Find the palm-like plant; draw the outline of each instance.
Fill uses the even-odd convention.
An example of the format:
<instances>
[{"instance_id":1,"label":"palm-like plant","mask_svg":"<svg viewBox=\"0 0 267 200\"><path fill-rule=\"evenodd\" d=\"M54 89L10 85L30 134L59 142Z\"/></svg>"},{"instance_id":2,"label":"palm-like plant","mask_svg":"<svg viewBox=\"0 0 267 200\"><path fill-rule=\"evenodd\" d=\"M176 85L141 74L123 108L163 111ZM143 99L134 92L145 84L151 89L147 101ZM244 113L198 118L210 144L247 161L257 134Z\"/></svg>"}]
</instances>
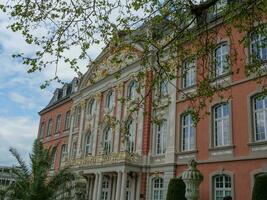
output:
<instances>
[{"instance_id":1,"label":"palm-like plant","mask_svg":"<svg viewBox=\"0 0 267 200\"><path fill-rule=\"evenodd\" d=\"M56 193L63 187L61 186L67 185L70 181L74 180L74 174L70 172L67 168L61 170L54 175L50 175L51 164L53 157L53 152L49 149L45 149L42 144L37 140L35 140L33 146L32 152L30 155L30 166L28 167L19 154L16 149L10 147L10 151L17 161L19 165L19 169L14 168L14 173L16 177L16 181L11 185L12 194L11 192L11 199L18 200L50 200L55 197Z\"/></svg>"}]
</instances>

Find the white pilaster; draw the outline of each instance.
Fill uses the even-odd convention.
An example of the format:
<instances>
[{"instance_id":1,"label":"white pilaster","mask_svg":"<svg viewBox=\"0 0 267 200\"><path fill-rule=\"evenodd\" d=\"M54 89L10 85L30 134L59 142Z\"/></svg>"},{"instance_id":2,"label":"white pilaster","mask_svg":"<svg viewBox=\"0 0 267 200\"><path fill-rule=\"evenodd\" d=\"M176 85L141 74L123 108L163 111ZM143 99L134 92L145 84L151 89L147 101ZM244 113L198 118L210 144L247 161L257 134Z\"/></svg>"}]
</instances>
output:
<instances>
[{"instance_id":1,"label":"white pilaster","mask_svg":"<svg viewBox=\"0 0 267 200\"><path fill-rule=\"evenodd\" d=\"M118 174L117 177L116 192L116 200L120 200L120 193L121 183L122 173L120 172L116 173Z\"/></svg>"},{"instance_id":2,"label":"white pilaster","mask_svg":"<svg viewBox=\"0 0 267 200\"><path fill-rule=\"evenodd\" d=\"M93 194L93 200L96 200L97 198L97 192L99 179L99 175L97 172L95 175L94 185Z\"/></svg>"},{"instance_id":3,"label":"white pilaster","mask_svg":"<svg viewBox=\"0 0 267 200\"><path fill-rule=\"evenodd\" d=\"M124 170L122 173L121 189L120 200L124 200L125 199L125 195L126 189L125 191L126 188L127 174Z\"/></svg>"},{"instance_id":4,"label":"white pilaster","mask_svg":"<svg viewBox=\"0 0 267 200\"><path fill-rule=\"evenodd\" d=\"M97 199L96 197L97 200L101 200L102 186L103 175L100 171L98 184L97 195Z\"/></svg>"},{"instance_id":5,"label":"white pilaster","mask_svg":"<svg viewBox=\"0 0 267 200\"><path fill-rule=\"evenodd\" d=\"M121 121L122 106L122 102L117 99L121 99L123 95L123 83L119 83L117 86L117 98L116 102L117 100L117 105L116 120ZM121 140L120 133L121 132L120 129L120 123L116 125L114 139L114 146L113 150L116 154L117 153L120 151L120 144Z\"/></svg>"},{"instance_id":6,"label":"white pilaster","mask_svg":"<svg viewBox=\"0 0 267 200\"><path fill-rule=\"evenodd\" d=\"M71 153L72 139L73 130L74 116L74 107L72 107L71 110L71 116L70 114L71 118L70 127L69 133L68 144L68 159L72 158L71 157Z\"/></svg>"},{"instance_id":7,"label":"white pilaster","mask_svg":"<svg viewBox=\"0 0 267 200\"><path fill-rule=\"evenodd\" d=\"M168 123L169 129L168 133L169 133L166 138L167 139L166 144L167 149L166 150L166 157L165 162L170 163L174 163L175 161L175 147L176 143L174 143L178 140L175 140L175 136L176 112L176 87L173 86L176 85L176 79L175 79L171 81L172 83L169 87L170 92L169 92L171 100L170 101L169 110Z\"/></svg>"},{"instance_id":8,"label":"white pilaster","mask_svg":"<svg viewBox=\"0 0 267 200\"><path fill-rule=\"evenodd\" d=\"M137 176L134 176L132 180L131 187L131 200L135 200L136 199L135 194L136 196L136 188Z\"/></svg>"},{"instance_id":9,"label":"white pilaster","mask_svg":"<svg viewBox=\"0 0 267 200\"><path fill-rule=\"evenodd\" d=\"M136 177L136 183L137 181L136 186L136 198L133 200L139 200L140 198L140 194L141 180L141 173L138 173Z\"/></svg>"},{"instance_id":10,"label":"white pilaster","mask_svg":"<svg viewBox=\"0 0 267 200\"><path fill-rule=\"evenodd\" d=\"M94 127L93 132L93 141L92 150L92 154L94 157L97 153L97 148L98 134L99 118L100 114L101 100L101 95L102 94L98 93L95 98L95 99L97 106L95 116L95 123L93 127Z\"/></svg>"},{"instance_id":11,"label":"white pilaster","mask_svg":"<svg viewBox=\"0 0 267 200\"><path fill-rule=\"evenodd\" d=\"M81 109L81 117L79 127L78 139L77 148L77 156L79 159L82 155L82 144L83 134L82 136L83 130L83 126L85 114L85 100L84 100L80 103Z\"/></svg>"},{"instance_id":12,"label":"white pilaster","mask_svg":"<svg viewBox=\"0 0 267 200\"><path fill-rule=\"evenodd\" d=\"M115 200L116 190L116 180L114 175L112 175L112 185L111 183L112 187L112 195L111 200Z\"/></svg>"}]
</instances>

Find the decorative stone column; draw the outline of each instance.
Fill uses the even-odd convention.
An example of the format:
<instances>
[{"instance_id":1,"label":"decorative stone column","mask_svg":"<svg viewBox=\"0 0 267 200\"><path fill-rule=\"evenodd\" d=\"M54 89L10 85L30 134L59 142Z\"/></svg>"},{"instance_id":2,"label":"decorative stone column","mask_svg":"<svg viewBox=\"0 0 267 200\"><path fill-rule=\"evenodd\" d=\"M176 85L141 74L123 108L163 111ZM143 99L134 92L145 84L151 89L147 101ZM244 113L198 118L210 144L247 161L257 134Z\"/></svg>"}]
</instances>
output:
<instances>
[{"instance_id":1,"label":"decorative stone column","mask_svg":"<svg viewBox=\"0 0 267 200\"><path fill-rule=\"evenodd\" d=\"M117 177L116 192L116 198L114 199L119 200L120 200L120 196L121 192L120 194L121 184L122 172L118 171L117 174L118 174Z\"/></svg>"},{"instance_id":2,"label":"decorative stone column","mask_svg":"<svg viewBox=\"0 0 267 200\"><path fill-rule=\"evenodd\" d=\"M125 171L123 171L122 174L121 189L120 200L124 200L125 198L126 187L127 177L127 172Z\"/></svg>"},{"instance_id":3,"label":"decorative stone column","mask_svg":"<svg viewBox=\"0 0 267 200\"><path fill-rule=\"evenodd\" d=\"M93 188L94 186L93 191L93 200L96 200L97 198L97 192L99 179L99 175L97 172L95 175L94 185Z\"/></svg>"},{"instance_id":4,"label":"decorative stone column","mask_svg":"<svg viewBox=\"0 0 267 200\"><path fill-rule=\"evenodd\" d=\"M101 99L102 95L101 93L97 93L95 96L96 105L97 105L95 116L95 123L93 127L92 134L93 132L93 138L92 151L92 155L96 156L97 155L97 151L98 145L97 146L98 140L98 133L99 135L98 131L100 124L99 125L99 120L101 104Z\"/></svg>"},{"instance_id":5,"label":"decorative stone column","mask_svg":"<svg viewBox=\"0 0 267 200\"><path fill-rule=\"evenodd\" d=\"M197 162L193 159L189 161L188 166L189 168L185 171L184 171L182 175L182 179L184 182L186 186L186 191L185 196L187 199L188 200L198 200L199 196L199 186L200 184L203 180L203 176L200 172L196 167L197 166Z\"/></svg>"},{"instance_id":6,"label":"decorative stone column","mask_svg":"<svg viewBox=\"0 0 267 200\"><path fill-rule=\"evenodd\" d=\"M72 138L73 129L74 119L75 109L74 105L71 109L70 114L71 119L70 122L69 136L68 141L68 159L71 159L71 154Z\"/></svg>"},{"instance_id":7,"label":"decorative stone column","mask_svg":"<svg viewBox=\"0 0 267 200\"><path fill-rule=\"evenodd\" d=\"M85 100L82 100L80 104L81 108L80 124L79 125L78 141L77 148L78 158L81 158L83 152L82 151L82 147L83 149L82 145L83 135L83 128L85 113L85 107L86 103Z\"/></svg>"}]
</instances>

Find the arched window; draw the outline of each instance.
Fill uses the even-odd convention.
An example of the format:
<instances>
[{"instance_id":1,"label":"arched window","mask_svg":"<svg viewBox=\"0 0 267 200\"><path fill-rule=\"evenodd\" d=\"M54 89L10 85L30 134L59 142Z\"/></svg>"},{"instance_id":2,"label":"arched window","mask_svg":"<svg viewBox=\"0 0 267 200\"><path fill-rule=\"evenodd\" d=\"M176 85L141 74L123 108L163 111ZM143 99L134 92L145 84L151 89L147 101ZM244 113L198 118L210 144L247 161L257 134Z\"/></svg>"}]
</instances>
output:
<instances>
[{"instance_id":1,"label":"arched window","mask_svg":"<svg viewBox=\"0 0 267 200\"><path fill-rule=\"evenodd\" d=\"M56 147L53 147L52 152L51 159L51 163L50 168L51 170L55 168L56 156Z\"/></svg>"},{"instance_id":2,"label":"arched window","mask_svg":"<svg viewBox=\"0 0 267 200\"><path fill-rule=\"evenodd\" d=\"M191 114L185 114L183 115L182 116L182 139L181 137L182 145L182 151L187 151L194 150L195 148L195 128L193 123L192 116Z\"/></svg>"},{"instance_id":3,"label":"arched window","mask_svg":"<svg viewBox=\"0 0 267 200\"><path fill-rule=\"evenodd\" d=\"M77 150L77 141L73 141L72 145L71 156L72 159L75 159Z\"/></svg>"},{"instance_id":4,"label":"arched window","mask_svg":"<svg viewBox=\"0 0 267 200\"><path fill-rule=\"evenodd\" d=\"M114 96L112 90L111 90L107 93L106 97L106 101L105 104L106 108L112 109L111 108L113 107L114 101Z\"/></svg>"},{"instance_id":5,"label":"arched window","mask_svg":"<svg viewBox=\"0 0 267 200\"><path fill-rule=\"evenodd\" d=\"M112 128L108 127L104 130L103 139L103 150L105 154L110 154L112 149L112 134L111 129Z\"/></svg>"},{"instance_id":6,"label":"arched window","mask_svg":"<svg viewBox=\"0 0 267 200\"><path fill-rule=\"evenodd\" d=\"M136 91L137 83L134 79L133 81L131 81L128 87L128 98L129 100L133 100L134 99L136 95Z\"/></svg>"},{"instance_id":7,"label":"arched window","mask_svg":"<svg viewBox=\"0 0 267 200\"><path fill-rule=\"evenodd\" d=\"M154 180L153 178L152 185L152 200L163 200L163 179L161 178L155 178Z\"/></svg>"},{"instance_id":8,"label":"arched window","mask_svg":"<svg viewBox=\"0 0 267 200\"><path fill-rule=\"evenodd\" d=\"M126 147L126 151L131 152L129 153L133 153L135 149L135 128L134 124L132 120L129 120L126 127L127 131L126 132L126 142L125 140Z\"/></svg>"},{"instance_id":9,"label":"arched window","mask_svg":"<svg viewBox=\"0 0 267 200\"><path fill-rule=\"evenodd\" d=\"M188 60L183 63L182 73L183 71L182 76L182 83L183 88L187 88L195 85L196 83L196 68L195 61L192 61Z\"/></svg>"},{"instance_id":10,"label":"arched window","mask_svg":"<svg viewBox=\"0 0 267 200\"><path fill-rule=\"evenodd\" d=\"M163 120L157 125L156 130L156 137L155 146L156 144L155 150L155 154L157 155L164 154L166 150L166 142L167 126L167 120Z\"/></svg>"},{"instance_id":11,"label":"arched window","mask_svg":"<svg viewBox=\"0 0 267 200\"><path fill-rule=\"evenodd\" d=\"M67 144L63 144L61 147L60 163L60 165L66 161L67 155L68 154L67 150L68 152L67 148Z\"/></svg>"},{"instance_id":12,"label":"arched window","mask_svg":"<svg viewBox=\"0 0 267 200\"><path fill-rule=\"evenodd\" d=\"M232 181L230 176L228 175L223 174L221 175L217 175L213 177L213 192L214 200L223 200L224 197L228 196L232 196Z\"/></svg>"},{"instance_id":13,"label":"arched window","mask_svg":"<svg viewBox=\"0 0 267 200\"><path fill-rule=\"evenodd\" d=\"M91 132L90 132L88 133L87 133L85 137L84 145L85 151L84 149L85 155L85 156L90 155L92 152L92 143L91 139L92 141L91 136Z\"/></svg>"},{"instance_id":14,"label":"arched window","mask_svg":"<svg viewBox=\"0 0 267 200\"><path fill-rule=\"evenodd\" d=\"M87 114L89 115L93 115L95 111L96 107L96 103L94 99L92 99L88 101L87 106Z\"/></svg>"},{"instance_id":15,"label":"arched window","mask_svg":"<svg viewBox=\"0 0 267 200\"><path fill-rule=\"evenodd\" d=\"M221 146L225 146L230 145L231 140L230 137L230 119L229 104L227 103L223 103L218 105L213 108L213 117L214 117L213 121L214 139L214 146L216 147Z\"/></svg>"},{"instance_id":16,"label":"arched window","mask_svg":"<svg viewBox=\"0 0 267 200\"><path fill-rule=\"evenodd\" d=\"M267 141L267 95L261 96L263 95L259 95L253 98L253 115L254 133L254 138L255 142L263 141Z\"/></svg>"}]
</instances>

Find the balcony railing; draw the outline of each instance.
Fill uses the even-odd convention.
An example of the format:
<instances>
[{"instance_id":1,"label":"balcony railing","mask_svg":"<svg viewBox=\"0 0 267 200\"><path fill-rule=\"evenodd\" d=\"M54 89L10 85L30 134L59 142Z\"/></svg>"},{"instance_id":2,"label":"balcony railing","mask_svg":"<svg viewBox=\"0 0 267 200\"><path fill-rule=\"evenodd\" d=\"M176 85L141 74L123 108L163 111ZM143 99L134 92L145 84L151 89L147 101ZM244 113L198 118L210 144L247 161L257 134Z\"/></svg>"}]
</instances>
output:
<instances>
[{"instance_id":1,"label":"balcony railing","mask_svg":"<svg viewBox=\"0 0 267 200\"><path fill-rule=\"evenodd\" d=\"M135 153L131 153L124 151L125 152L113 153L105 155L88 156L84 158L75 159L69 160L66 162L65 166L76 167L96 166L101 165L101 166L105 165L121 163L127 162L130 163L138 163L141 161L141 157L140 155Z\"/></svg>"}]
</instances>

